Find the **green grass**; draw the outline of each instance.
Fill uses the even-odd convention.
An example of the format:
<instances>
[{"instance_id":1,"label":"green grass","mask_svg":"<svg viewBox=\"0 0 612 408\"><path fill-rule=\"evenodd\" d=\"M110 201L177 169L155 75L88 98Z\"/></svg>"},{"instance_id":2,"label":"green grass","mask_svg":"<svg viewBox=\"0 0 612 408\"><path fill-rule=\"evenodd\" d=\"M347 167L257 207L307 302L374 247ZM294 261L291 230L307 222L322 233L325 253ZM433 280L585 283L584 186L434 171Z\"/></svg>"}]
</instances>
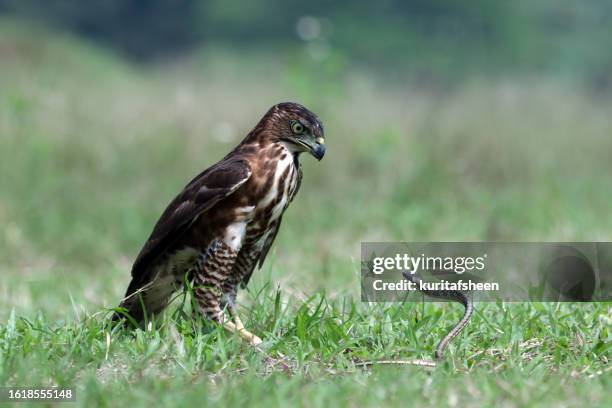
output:
<instances>
[{"instance_id":1,"label":"green grass","mask_svg":"<svg viewBox=\"0 0 612 408\"><path fill-rule=\"evenodd\" d=\"M272 356L283 353L290 369L281 368L231 335L197 321L169 315L148 330L131 333L105 330L101 317L88 315L54 322L42 314L31 318L11 316L0 334L3 363L1 374L7 384L47 384L50 380L61 386L78 386L78 404L112 406L115 401L135 405L218 402L221 406L247 403L262 406L296 403L312 406L327 406L337 403L359 406L375 406L384 402L397 405L406 400L427 405L471 405L548 406L552 402L565 406L578 406L586 401L593 406L604 406L608 403L610 381L606 357L609 353L609 310L603 305L584 306L545 304L521 305L481 304L472 323L451 348L452 357L431 371L417 367L376 367L370 371L355 366L355 361L379 358L427 357L450 321L459 317L459 311L415 304L365 307L350 300L329 301L322 294L305 301L285 303L279 292L262 290L243 313L247 318L245 323L266 338L266 348Z\"/></svg>"},{"instance_id":2,"label":"green grass","mask_svg":"<svg viewBox=\"0 0 612 408\"><path fill-rule=\"evenodd\" d=\"M264 58L205 50L200 55L171 65L149 68L130 66L113 56L66 37L30 31L8 23L0 27L0 366L0 385L75 385L80 406L200 404L237 405L379 406L384 405L484 406L609 406L612 308L610 304L477 304L474 320L450 347L448 360L433 370L407 366L360 369L353 363L359 359L429 358L438 340L461 315L461 307L449 304L369 305L359 302L360 241L493 240L610 240L612 228L611 198L612 102L545 78L475 81L445 93L390 83L358 71L338 72L332 61L322 68L299 55L280 55L274 64ZM271 105L282 100L302 101L320 115L326 126L328 154L320 163L305 157L302 189L287 214L271 255L247 291L240 294L241 313L247 326L266 340L269 354L284 353L290 368L285 371L223 331L182 315L177 304L150 330L132 333L106 329L108 309L116 306L128 283L130 264L165 205L192 176L224 155Z\"/></svg>"}]
</instances>

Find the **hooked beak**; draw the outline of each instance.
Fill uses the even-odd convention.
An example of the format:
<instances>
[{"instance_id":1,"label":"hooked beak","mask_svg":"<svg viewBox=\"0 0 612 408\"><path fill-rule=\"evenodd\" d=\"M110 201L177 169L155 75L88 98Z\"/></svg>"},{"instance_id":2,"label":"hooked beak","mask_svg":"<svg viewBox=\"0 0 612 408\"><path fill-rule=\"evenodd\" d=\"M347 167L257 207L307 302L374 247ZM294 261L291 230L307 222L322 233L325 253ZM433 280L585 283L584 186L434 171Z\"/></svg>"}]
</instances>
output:
<instances>
[{"instance_id":1,"label":"hooked beak","mask_svg":"<svg viewBox=\"0 0 612 408\"><path fill-rule=\"evenodd\" d=\"M319 161L323 158L326 150L323 137L318 137L315 139L303 137L300 137L292 139L282 139L295 145L300 146L303 150L308 152Z\"/></svg>"},{"instance_id":2,"label":"hooked beak","mask_svg":"<svg viewBox=\"0 0 612 408\"><path fill-rule=\"evenodd\" d=\"M324 144L324 139L323 137L319 137L315 139L315 143L312 143L308 145L309 151L316 159L320 161L323 157L325 153L326 149L325 145Z\"/></svg>"}]
</instances>

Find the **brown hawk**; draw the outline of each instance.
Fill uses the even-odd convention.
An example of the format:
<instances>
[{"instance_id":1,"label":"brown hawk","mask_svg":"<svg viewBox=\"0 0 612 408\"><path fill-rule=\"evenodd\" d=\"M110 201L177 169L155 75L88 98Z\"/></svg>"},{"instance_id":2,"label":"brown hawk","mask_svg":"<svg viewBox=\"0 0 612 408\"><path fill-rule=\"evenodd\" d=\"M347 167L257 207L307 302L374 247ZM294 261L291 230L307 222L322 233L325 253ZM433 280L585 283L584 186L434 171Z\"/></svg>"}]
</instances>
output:
<instances>
[{"instance_id":1,"label":"brown hawk","mask_svg":"<svg viewBox=\"0 0 612 408\"><path fill-rule=\"evenodd\" d=\"M260 268L278 232L284 212L298 191L302 176L299 155L307 151L320 161L325 153L323 125L317 116L298 103L281 103L272 107L237 147L221 160L194 178L166 208L133 264L131 281L120 307L124 309L113 317L116 321L126 312L137 322L159 313L166 307L173 292L182 287L186 277L194 283L194 296L201 313L206 317L239 334L253 345L261 343L260 338L245 330L236 312L235 302L238 285L246 286L257 264ZM224 318L224 308L230 313L233 321Z\"/></svg>"}]
</instances>

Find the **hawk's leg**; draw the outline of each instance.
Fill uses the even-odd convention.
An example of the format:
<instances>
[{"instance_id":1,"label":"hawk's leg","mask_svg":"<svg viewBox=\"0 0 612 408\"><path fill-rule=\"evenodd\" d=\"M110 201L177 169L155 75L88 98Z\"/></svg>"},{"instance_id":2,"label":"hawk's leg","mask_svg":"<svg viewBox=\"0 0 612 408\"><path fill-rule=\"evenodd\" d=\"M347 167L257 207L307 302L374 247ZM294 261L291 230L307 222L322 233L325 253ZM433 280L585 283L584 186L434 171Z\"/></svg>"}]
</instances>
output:
<instances>
[{"instance_id":1,"label":"hawk's leg","mask_svg":"<svg viewBox=\"0 0 612 408\"><path fill-rule=\"evenodd\" d=\"M256 335L246 330L238 314L234 302L228 302L227 309L229 313L233 320L235 326L238 333L252 345L257 346L262 343L262 340Z\"/></svg>"},{"instance_id":2,"label":"hawk's leg","mask_svg":"<svg viewBox=\"0 0 612 408\"><path fill-rule=\"evenodd\" d=\"M227 310L231 317L238 333L250 343L256 346L262 343L262 340L256 335L246 330L238 314L236 306L236 288L238 284L238 280L236 276L231 276L223 283L223 288L224 294L221 300L222 306Z\"/></svg>"},{"instance_id":3,"label":"hawk's leg","mask_svg":"<svg viewBox=\"0 0 612 408\"><path fill-rule=\"evenodd\" d=\"M199 256L196 264L195 275L194 295L199 307L200 311L209 319L223 325L228 331L237 333L251 344L256 346L262 343L260 338L246 330L237 315L231 298L232 307L227 308L235 322L226 321L222 308L222 302L226 281L231 278L232 267L237 256L237 252L221 241L216 240L211 243L208 249Z\"/></svg>"}]
</instances>

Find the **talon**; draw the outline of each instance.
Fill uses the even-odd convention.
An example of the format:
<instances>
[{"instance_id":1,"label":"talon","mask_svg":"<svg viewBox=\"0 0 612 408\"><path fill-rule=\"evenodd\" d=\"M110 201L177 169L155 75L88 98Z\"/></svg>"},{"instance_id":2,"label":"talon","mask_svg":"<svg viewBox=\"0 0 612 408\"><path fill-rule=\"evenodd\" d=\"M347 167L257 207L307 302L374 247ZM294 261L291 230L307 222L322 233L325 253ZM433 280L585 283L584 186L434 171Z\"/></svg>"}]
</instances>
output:
<instances>
[{"instance_id":1,"label":"talon","mask_svg":"<svg viewBox=\"0 0 612 408\"><path fill-rule=\"evenodd\" d=\"M248 331L242 327L242 329L238 329L239 334L252 345L254 346L258 346L262 344L263 342L261 338L260 338L256 335Z\"/></svg>"},{"instance_id":2,"label":"talon","mask_svg":"<svg viewBox=\"0 0 612 408\"><path fill-rule=\"evenodd\" d=\"M245 340L251 345L256 347L262 344L263 342L259 337L245 329L243 327L239 328L238 325L233 322L223 322L223 327L227 330L232 333L236 333Z\"/></svg>"}]
</instances>

